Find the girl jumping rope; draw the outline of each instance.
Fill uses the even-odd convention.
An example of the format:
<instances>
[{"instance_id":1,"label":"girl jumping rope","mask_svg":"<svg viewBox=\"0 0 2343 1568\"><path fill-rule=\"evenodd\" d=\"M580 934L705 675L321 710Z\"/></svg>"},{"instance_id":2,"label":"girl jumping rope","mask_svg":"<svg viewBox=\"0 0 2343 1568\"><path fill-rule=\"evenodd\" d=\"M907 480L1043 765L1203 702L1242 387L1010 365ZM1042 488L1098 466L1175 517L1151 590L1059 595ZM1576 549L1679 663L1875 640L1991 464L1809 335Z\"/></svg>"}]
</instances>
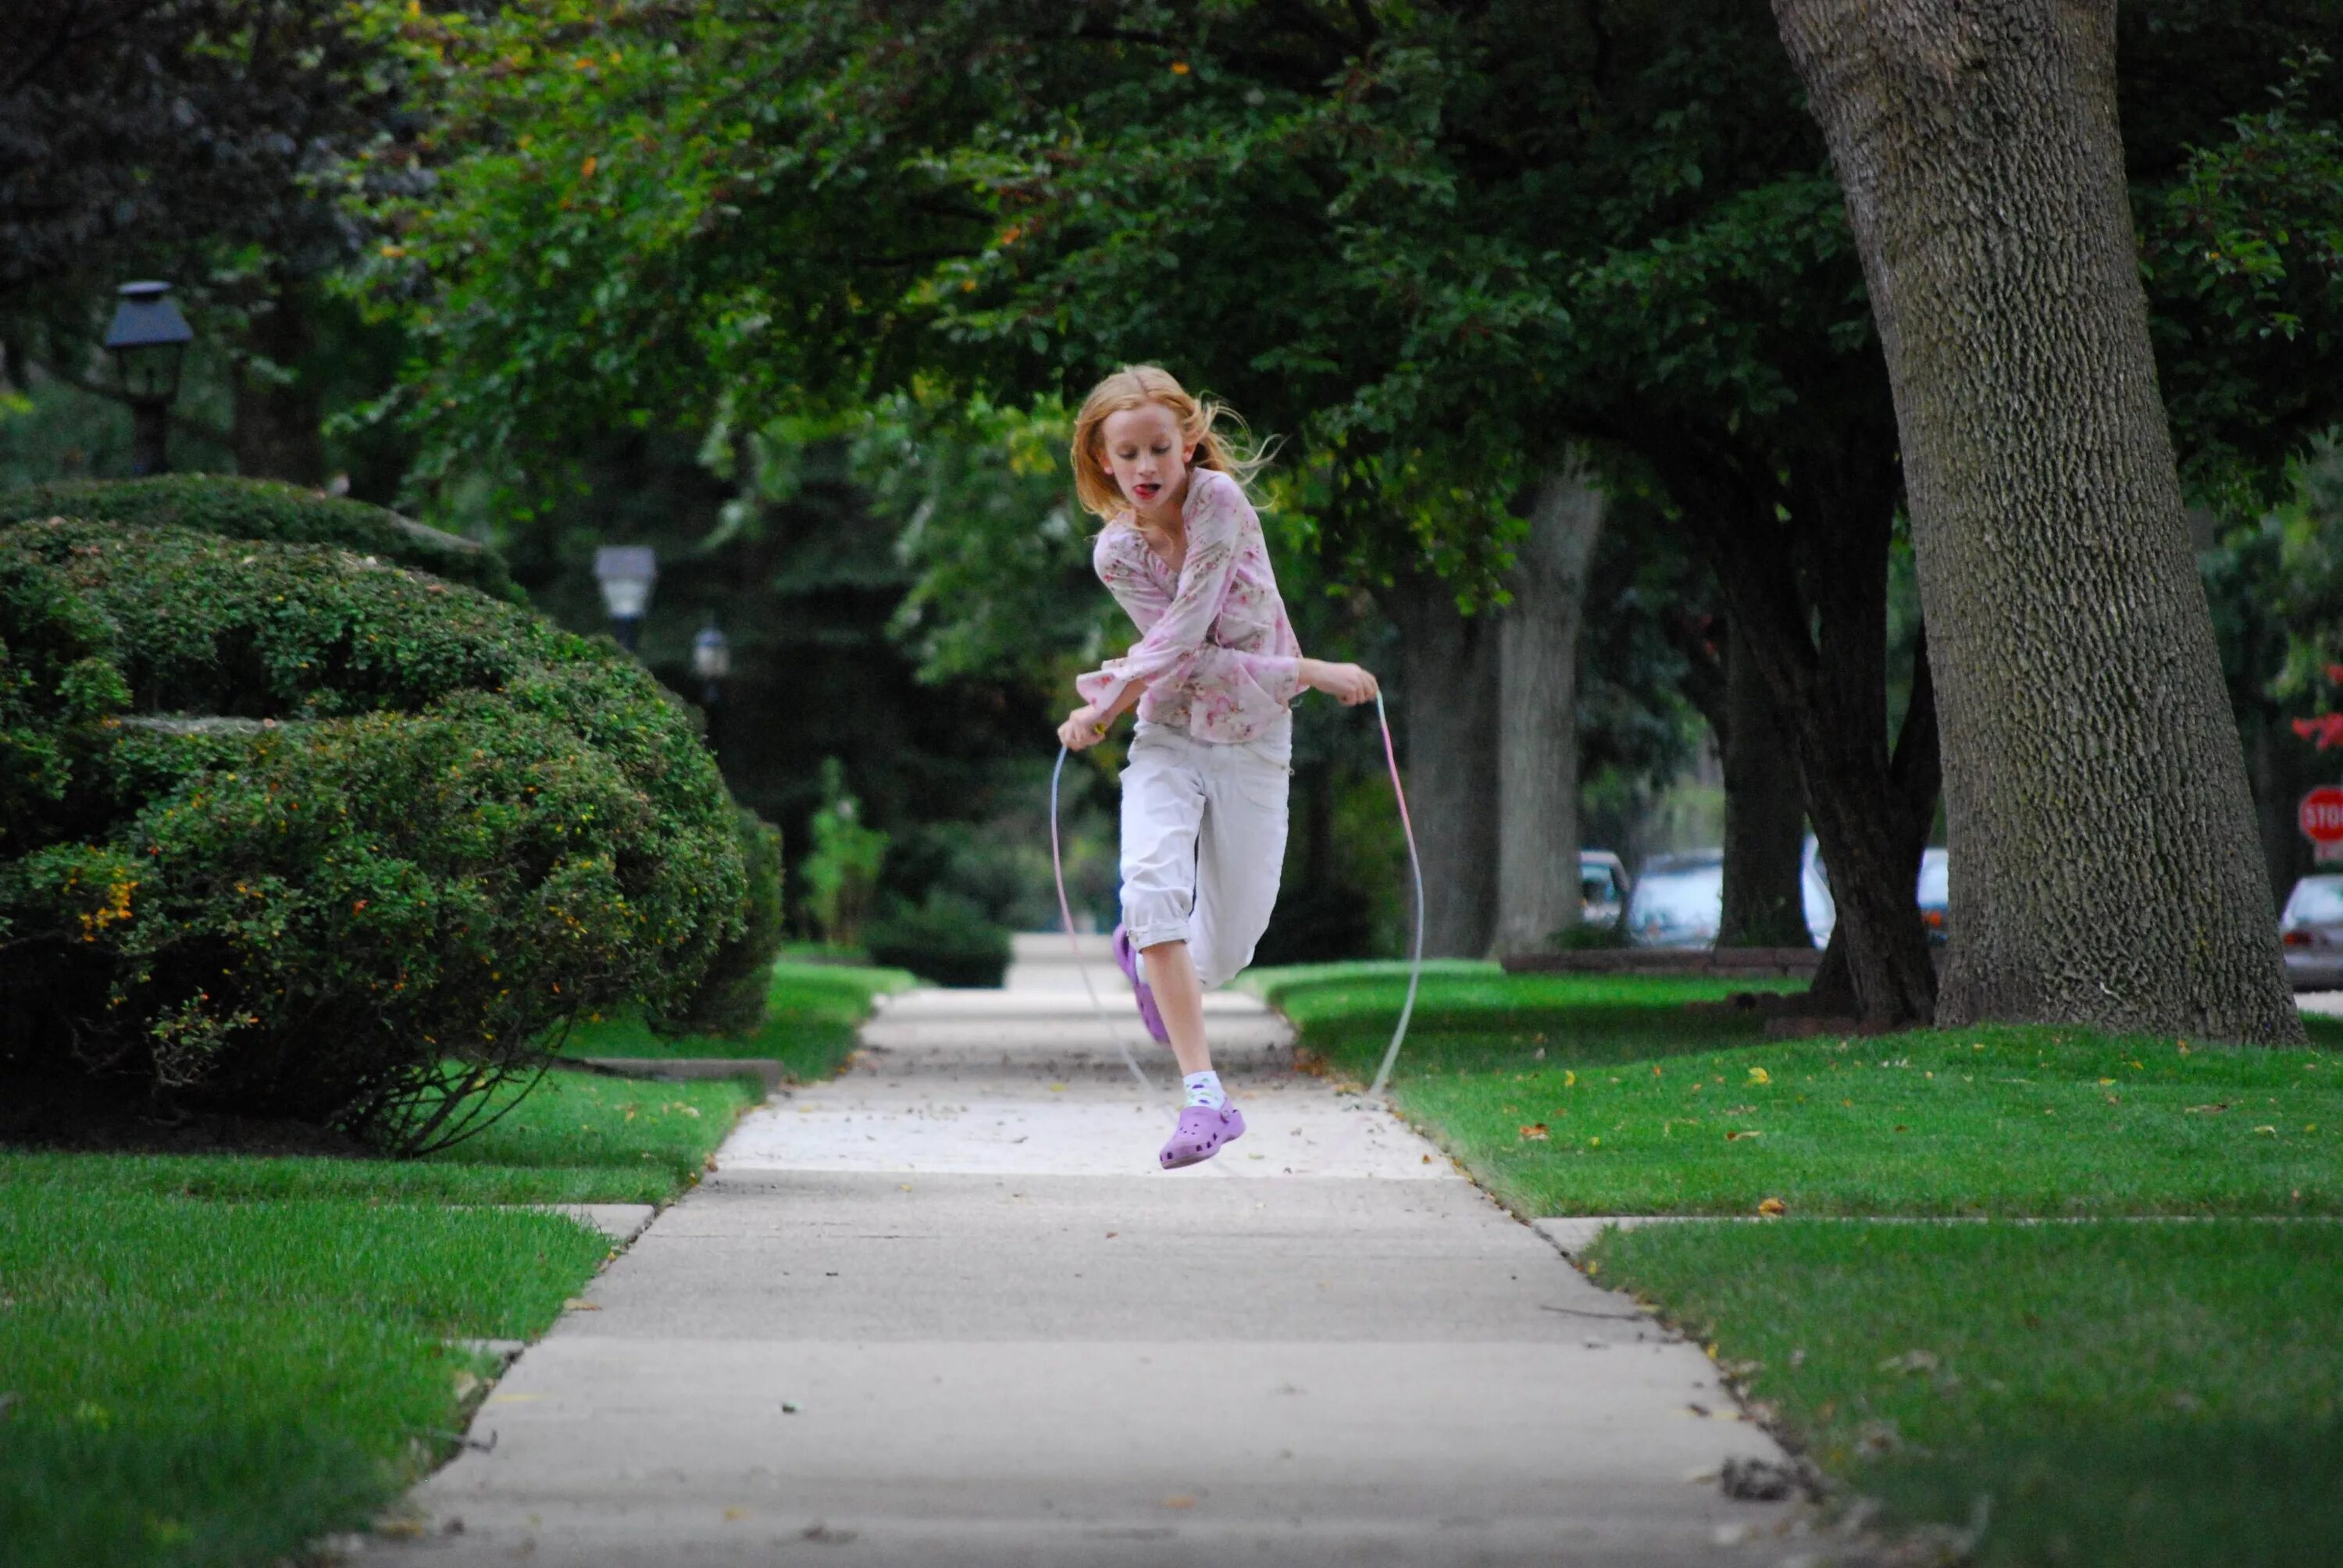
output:
<instances>
[{"instance_id":1,"label":"girl jumping rope","mask_svg":"<svg viewBox=\"0 0 2343 1568\"><path fill-rule=\"evenodd\" d=\"M1192 397L1162 368L1142 365L1121 368L1091 391L1077 417L1071 452L1080 503L1107 523L1094 544L1093 569L1142 635L1125 656L1076 679L1084 702L1061 725L1058 737L1072 751L1091 746L1135 703L1139 720L1121 776L1121 920L1112 941L1151 1036L1170 1045L1183 1074L1188 1101L1159 1160L1167 1171L1202 1162L1245 1131L1212 1068L1202 1020L1202 995L1248 965L1275 903L1286 836L1293 699L1306 689L1320 689L1352 706L1377 698L1375 677L1357 665L1304 658L1282 605L1245 482L1260 458L1240 457L1216 427L1226 410Z\"/></svg>"}]
</instances>

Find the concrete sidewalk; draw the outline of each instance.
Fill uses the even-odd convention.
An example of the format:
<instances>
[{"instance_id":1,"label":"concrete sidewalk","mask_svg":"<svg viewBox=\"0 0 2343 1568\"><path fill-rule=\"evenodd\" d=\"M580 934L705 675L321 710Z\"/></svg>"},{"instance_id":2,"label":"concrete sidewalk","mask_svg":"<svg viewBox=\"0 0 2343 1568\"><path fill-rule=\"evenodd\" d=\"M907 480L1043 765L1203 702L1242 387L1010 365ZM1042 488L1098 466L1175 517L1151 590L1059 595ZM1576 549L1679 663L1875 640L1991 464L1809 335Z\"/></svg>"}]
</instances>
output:
<instances>
[{"instance_id":1,"label":"concrete sidewalk","mask_svg":"<svg viewBox=\"0 0 2343 1568\"><path fill-rule=\"evenodd\" d=\"M1625 1298L1593 1288L1537 1231L1509 1218L1399 1121L1292 1070L1285 1026L1246 996L1209 999L1217 1056L1252 1127L1215 1161L1175 1175L1153 1168L1174 1113L1170 1058L1141 1035L1118 975L1100 980L1158 1091L1142 1096L1080 989L907 993L882 1007L849 1072L750 1114L722 1149L716 1174L656 1221L548 1336L515 1362L472 1425L478 1444L417 1490L423 1534L370 1544L366 1557L437 1563L644 1564L1715 1564L1777 1561L1786 1505L1729 1502L1713 1478L1727 1457L1783 1458L1765 1433L1740 1421L1700 1351L1664 1335Z\"/></svg>"}]
</instances>

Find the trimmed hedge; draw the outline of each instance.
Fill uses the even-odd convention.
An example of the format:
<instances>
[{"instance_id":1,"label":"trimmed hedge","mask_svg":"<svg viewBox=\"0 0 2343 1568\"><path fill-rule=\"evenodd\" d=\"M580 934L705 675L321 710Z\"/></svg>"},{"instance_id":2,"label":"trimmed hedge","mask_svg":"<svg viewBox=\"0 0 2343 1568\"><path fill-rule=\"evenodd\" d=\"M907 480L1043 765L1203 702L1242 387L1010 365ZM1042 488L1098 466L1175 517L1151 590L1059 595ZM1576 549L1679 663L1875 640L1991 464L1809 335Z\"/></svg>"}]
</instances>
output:
<instances>
[{"instance_id":1,"label":"trimmed hedge","mask_svg":"<svg viewBox=\"0 0 2343 1568\"><path fill-rule=\"evenodd\" d=\"M535 1069L540 1039L581 1011L640 1000L656 1010L684 1007L720 947L742 938L747 885L732 808L691 718L632 659L483 595L339 548L256 544L182 529L54 519L0 529L0 1089L72 1081L195 1108L329 1124L402 1152L438 1148L472 1127L498 1083Z\"/></svg>"},{"instance_id":2,"label":"trimmed hedge","mask_svg":"<svg viewBox=\"0 0 2343 1568\"><path fill-rule=\"evenodd\" d=\"M786 937L782 838L779 829L743 807L733 812L748 886L742 934L718 949L699 988L677 1012L651 1019L653 1029L663 1034L749 1036L765 1022L773 980L773 968Z\"/></svg>"},{"instance_id":3,"label":"trimmed hedge","mask_svg":"<svg viewBox=\"0 0 2343 1568\"><path fill-rule=\"evenodd\" d=\"M933 890L924 904L900 903L869 928L867 947L873 964L907 970L921 979L946 987L998 988L1013 954L1010 932L990 921L974 900L952 892Z\"/></svg>"},{"instance_id":4,"label":"trimmed hedge","mask_svg":"<svg viewBox=\"0 0 2343 1568\"><path fill-rule=\"evenodd\" d=\"M0 491L0 527L63 516L132 527L177 527L228 538L288 544L337 545L429 573L513 603L526 602L500 555L468 539L418 524L385 508L319 493L280 481L209 475L166 475L135 480L61 482Z\"/></svg>"}]
</instances>

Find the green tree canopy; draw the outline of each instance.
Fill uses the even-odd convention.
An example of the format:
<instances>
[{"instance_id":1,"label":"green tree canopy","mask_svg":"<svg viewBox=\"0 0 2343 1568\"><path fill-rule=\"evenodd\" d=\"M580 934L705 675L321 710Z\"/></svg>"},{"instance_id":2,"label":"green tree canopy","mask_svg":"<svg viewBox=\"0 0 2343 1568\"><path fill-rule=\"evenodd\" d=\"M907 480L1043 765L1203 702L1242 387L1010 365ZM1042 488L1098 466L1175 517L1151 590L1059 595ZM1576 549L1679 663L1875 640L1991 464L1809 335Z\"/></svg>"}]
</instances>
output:
<instances>
[{"instance_id":1,"label":"green tree canopy","mask_svg":"<svg viewBox=\"0 0 2343 1568\"><path fill-rule=\"evenodd\" d=\"M519 473L536 437L666 420L746 428L903 389L917 376L1009 406L1075 393L1119 360L1161 358L1293 441L1294 498L1334 579L1384 588L1430 569L1469 603L1494 592L1523 489L1574 440L1594 441L1616 487L1648 489L1707 556L1799 742L1810 808L1844 895L1856 1003L1877 1017L1925 1014L1933 988L1910 900L1911 869L1936 799L1935 728L1925 680L1890 748L1885 574L1901 482L1895 411L1836 185L1770 17L1734 5L1374 5L955 0L907 14L882 5L603 8L561 0L476 22L400 15L398 36L433 84L441 118L411 155L435 183L374 215L395 232L371 281L424 335L406 407L433 454L426 479L467 464ZM2214 155L2290 48L2335 20L2331 0L2298 0L2246 15L2178 1L2127 10L2124 45L2135 192L2179 235L2316 194L2253 157ZM2319 393L2276 402L2235 392L2269 370L2270 341L2219 324L2240 276L2176 241L2150 275L2189 369L2168 367L2184 447L2267 460L2335 417ZM2321 114L2325 86L2307 75L2287 115Z\"/></svg>"}]
</instances>

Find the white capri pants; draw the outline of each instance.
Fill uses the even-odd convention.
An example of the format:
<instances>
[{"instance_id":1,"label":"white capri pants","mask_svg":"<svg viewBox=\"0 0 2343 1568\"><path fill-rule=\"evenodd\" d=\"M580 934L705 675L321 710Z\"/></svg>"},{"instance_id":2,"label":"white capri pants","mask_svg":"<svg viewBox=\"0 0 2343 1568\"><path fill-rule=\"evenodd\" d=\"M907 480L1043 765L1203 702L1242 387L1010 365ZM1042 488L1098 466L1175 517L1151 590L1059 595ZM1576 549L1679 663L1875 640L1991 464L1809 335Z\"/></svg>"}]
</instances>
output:
<instances>
[{"instance_id":1,"label":"white capri pants","mask_svg":"<svg viewBox=\"0 0 2343 1568\"><path fill-rule=\"evenodd\" d=\"M1286 839L1292 722L1289 712L1263 738L1241 744L1196 740L1185 729L1140 722L1121 776L1121 905L1127 933L1136 949L1184 940L1202 984L1208 990L1225 982L1249 964L1275 904Z\"/></svg>"}]
</instances>

